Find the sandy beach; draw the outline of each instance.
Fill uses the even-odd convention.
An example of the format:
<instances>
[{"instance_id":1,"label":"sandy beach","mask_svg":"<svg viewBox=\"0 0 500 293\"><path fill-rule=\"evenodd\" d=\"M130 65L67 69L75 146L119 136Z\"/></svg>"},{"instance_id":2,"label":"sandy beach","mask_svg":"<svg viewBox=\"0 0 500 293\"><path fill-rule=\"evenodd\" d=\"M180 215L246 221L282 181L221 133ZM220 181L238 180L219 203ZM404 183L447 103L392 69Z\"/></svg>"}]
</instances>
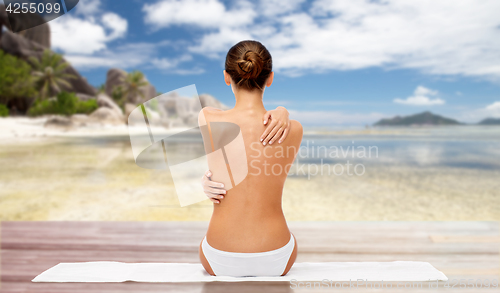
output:
<instances>
[{"instance_id":1,"label":"sandy beach","mask_svg":"<svg viewBox=\"0 0 500 293\"><path fill-rule=\"evenodd\" d=\"M52 127L54 126L45 127L44 125L49 119L56 115L47 115L34 118L21 116L17 117L0 117L0 138L2 141L1 145L12 144L22 144L35 141L41 143L51 141L55 138L74 137L106 137L127 136L131 133L137 133L141 131L140 127L129 126L125 124L105 124L97 122L95 123L88 123L84 126L77 126L68 128L64 127ZM159 127L152 127L156 132L168 134L175 133L189 128L178 127L167 129Z\"/></svg>"},{"instance_id":2,"label":"sandy beach","mask_svg":"<svg viewBox=\"0 0 500 293\"><path fill-rule=\"evenodd\" d=\"M42 127L46 118L2 118L0 122L2 142L0 146L0 220L98 220L173 221L209 220L213 205L208 201L182 208L179 205L169 171L144 169L136 166L131 150L127 125L114 126L106 125L67 130ZM433 164L437 160L442 160L444 153L453 149L446 146L441 150L432 152L420 145L414 149L396 145L394 150L380 144L381 158L364 162L366 170L362 176L336 175L327 174L311 176L290 175L285 185L283 196L283 208L288 221L351 221L380 220L401 221L410 220L457 221L500 220L500 199L498 195L500 170L496 165L482 168L455 166L451 164ZM333 141L350 141L354 135L368 139L383 137L384 144L406 139L405 129L400 129L401 135L394 134L394 130L376 130L366 138L365 130L351 130L347 132L322 135L324 140L334 137ZM491 152L483 159L470 156L470 161L478 164L492 156L499 155L494 150L498 144L498 140L492 140ZM320 144L319 134L305 134L304 142L312 138ZM397 158L399 152L410 153L409 159ZM415 131L411 129L409 136L415 136ZM463 158L470 154L464 149ZM171 129L165 132L174 132L179 130Z\"/></svg>"}]
</instances>

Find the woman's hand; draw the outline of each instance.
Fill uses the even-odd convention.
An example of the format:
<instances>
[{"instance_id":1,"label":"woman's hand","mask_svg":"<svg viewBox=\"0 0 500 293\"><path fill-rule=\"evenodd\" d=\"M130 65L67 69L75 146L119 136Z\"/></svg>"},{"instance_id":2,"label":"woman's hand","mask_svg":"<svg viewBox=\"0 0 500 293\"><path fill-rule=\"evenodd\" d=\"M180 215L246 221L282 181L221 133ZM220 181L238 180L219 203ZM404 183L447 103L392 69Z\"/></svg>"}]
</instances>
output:
<instances>
[{"instance_id":1,"label":"woman's hand","mask_svg":"<svg viewBox=\"0 0 500 293\"><path fill-rule=\"evenodd\" d=\"M291 124L289 118L289 113L286 108L280 106L273 110L269 111L265 113L263 117L264 125L268 125L266 129L262 135L260 140L263 145L269 144L270 145L279 139L278 143L283 142L287 136L289 132ZM269 124L269 119L271 120Z\"/></svg>"},{"instance_id":2,"label":"woman's hand","mask_svg":"<svg viewBox=\"0 0 500 293\"><path fill-rule=\"evenodd\" d=\"M220 200L224 198L224 194L226 194L226 190L223 189L224 185L223 183L222 183L211 181L210 176L211 178L212 174L209 170L203 175L202 180L202 182L201 182L205 193L210 200L215 203L218 204L220 203Z\"/></svg>"}]
</instances>

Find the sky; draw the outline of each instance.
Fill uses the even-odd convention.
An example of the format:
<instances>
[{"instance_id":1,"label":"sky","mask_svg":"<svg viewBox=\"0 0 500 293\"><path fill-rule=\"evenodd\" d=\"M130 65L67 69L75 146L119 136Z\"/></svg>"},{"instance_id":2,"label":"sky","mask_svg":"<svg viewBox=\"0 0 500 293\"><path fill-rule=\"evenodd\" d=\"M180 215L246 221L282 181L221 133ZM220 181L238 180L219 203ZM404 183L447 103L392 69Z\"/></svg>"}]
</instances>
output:
<instances>
[{"instance_id":1,"label":"sky","mask_svg":"<svg viewBox=\"0 0 500 293\"><path fill-rule=\"evenodd\" d=\"M487 117L500 117L500 0L463 0L459 1L437 0L370 0L316 0L312 1L294 0L230 1L208 0L160 0L150 1L128 0L81 0L74 10L50 23L53 49L63 54L90 83L96 87L105 83L107 70L114 67L128 71L141 70L161 94L195 83L199 94L209 93L230 107L234 105L234 95L223 79L225 55L231 46L242 40L250 39L260 41L271 52L275 76L273 84L265 90L264 103L269 110L282 105L290 111L292 119L297 119L305 125L358 126L371 124L383 118L429 111L467 123L475 123Z\"/></svg>"}]
</instances>

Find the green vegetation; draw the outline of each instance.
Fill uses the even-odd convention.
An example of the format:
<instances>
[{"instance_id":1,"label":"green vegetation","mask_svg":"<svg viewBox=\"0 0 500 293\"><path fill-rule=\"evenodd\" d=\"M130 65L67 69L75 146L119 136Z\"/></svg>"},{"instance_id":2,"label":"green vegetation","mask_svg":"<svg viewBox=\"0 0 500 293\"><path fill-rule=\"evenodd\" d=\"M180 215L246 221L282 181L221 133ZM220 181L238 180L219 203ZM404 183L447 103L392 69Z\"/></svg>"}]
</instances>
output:
<instances>
[{"instance_id":1,"label":"green vegetation","mask_svg":"<svg viewBox=\"0 0 500 293\"><path fill-rule=\"evenodd\" d=\"M72 91L71 78L76 80L77 76L68 72L69 63L65 62L61 54L54 53L47 48L39 58L32 56L26 61L0 50L0 116L9 116L9 107L17 106L17 110L32 116L47 114L54 114L71 115L75 113L89 113L98 108L96 100L81 101ZM146 98L142 88L149 84L142 72L135 70L122 77L121 85L114 88L112 94L113 100L123 109L129 98L140 99L129 102L135 103ZM98 88L99 92L105 92L105 83ZM156 109L158 105L153 103L151 108ZM16 100L11 105L11 100Z\"/></svg>"},{"instance_id":2,"label":"green vegetation","mask_svg":"<svg viewBox=\"0 0 500 293\"><path fill-rule=\"evenodd\" d=\"M113 91L112 92L112 98L123 110L124 108L126 96L124 92L123 87L119 85L119 86L114 87Z\"/></svg>"},{"instance_id":3,"label":"green vegetation","mask_svg":"<svg viewBox=\"0 0 500 293\"><path fill-rule=\"evenodd\" d=\"M0 50L0 102L6 104L9 100L19 98L29 98L34 97L35 93L33 78L31 75L31 66L26 62L14 56L4 53L4 51Z\"/></svg>"},{"instance_id":4,"label":"green vegetation","mask_svg":"<svg viewBox=\"0 0 500 293\"><path fill-rule=\"evenodd\" d=\"M88 114L97 109L98 107L97 103L95 99L91 99L86 101L80 101L74 93L70 93L63 91L58 94L56 99L39 100L35 101L34 105L29 109L28 114L31 116L36 116L46 114L58 114L65 115L69 116L77 113Z\"/></svg>"},{"instance_id":5,"label":"green vegetation","mask_svg":"<svg viewBox=\"0 0 500 293\"><path fill-rule=\"evenodd\" d=\"M9 110L5 105L1 104L0 105L0 117L7 117L9 114Z\"/></svg>"},{"instance_id":6,"label":"green vegetation","mask_svg":"<svg viewBox=\"0 0 500 293\"><path fill-rule=\"evenodd\" d=\"M403 117L399 116L389 119L382 119L373 125L376 126L400 126L423 125L457 125L461 124L461 123L453 119L448 118L436 115L428 111L421 113Z\"/></svg>"},{"instance_id":7,"label":"green vegetation","mask_svg":"<svg viewBox=\"0 0 500 293\"><path fill-rule=\"evenodd\" d=\"M140 88L149 84L145 79L144 74L141 72L136 70L129 73L127 75L124 79L123 93L122 98L126 98L130 96L135 97L139 96L144 99L144 95L142 91L140 91Z\"/></svg>"},{"instance_id":8,"label":"green vegetation","mask_svg":"<svg viewBox=\"0 0 500 293\"><path fill-rule=\"evenodd\" d=\"M123 110L126 103L129 102L138 102L136 101L128 101L128 97L140 97L143 99L145 98L143 93L140 88L149 84L146 80L143 73L136 70L128 73L126 76L121 78L121 80L124 83L113 88L112 94L112 98Z\"/></svg>"},{"instance_id":9,"label":"green vegetation","mask_svg":"<svg viewBox=\"0 0 500 293\"><path fill-rule=\"evenodd\" d=\"M98 105L96 99L90 99L86 101L82 101L78 100L78 104L77 102L76 105L75 113L84 114L89 114L96 110L98 107Z\"/></svg>"},{"instance_id":10,"label":"green vegetation","mask_svg":"<svg viewBox=\"0 0 500 293\"><path fill-rule=\"evenodd\" d=\"M46 49L40 59L34 57L30 57L29 60L31 62L33 70L32 74L35 78L35 88L39 91L39 100L44 100L58 94L64 89L68 90L72 88L71 84L67 80L76 78L76 76L72 74L66 73L66 69L69 65L69 63L63 61L62 55L53 52L48 49Z\"/></svg>"}]
</instances>

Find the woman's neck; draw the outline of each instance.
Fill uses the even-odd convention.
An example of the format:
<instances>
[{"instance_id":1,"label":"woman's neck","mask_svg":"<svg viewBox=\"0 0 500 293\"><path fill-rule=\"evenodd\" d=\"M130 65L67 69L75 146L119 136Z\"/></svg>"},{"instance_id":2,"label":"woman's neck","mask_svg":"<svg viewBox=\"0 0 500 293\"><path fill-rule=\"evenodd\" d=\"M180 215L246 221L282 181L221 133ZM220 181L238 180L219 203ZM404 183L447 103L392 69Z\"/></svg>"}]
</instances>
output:
<instances>
[{"instance_id":1,"label":"woman's neck","mask_svg":"<svg viewBox=\"0 0 500 293\"><path fill-rule=\"evenodd\" d=\"M264 92L255 90L256 91L238 90L234 92L236 101L234 109L241 110L265 110L263 103L263 96Z\"/></svg>"}]
</instances>

